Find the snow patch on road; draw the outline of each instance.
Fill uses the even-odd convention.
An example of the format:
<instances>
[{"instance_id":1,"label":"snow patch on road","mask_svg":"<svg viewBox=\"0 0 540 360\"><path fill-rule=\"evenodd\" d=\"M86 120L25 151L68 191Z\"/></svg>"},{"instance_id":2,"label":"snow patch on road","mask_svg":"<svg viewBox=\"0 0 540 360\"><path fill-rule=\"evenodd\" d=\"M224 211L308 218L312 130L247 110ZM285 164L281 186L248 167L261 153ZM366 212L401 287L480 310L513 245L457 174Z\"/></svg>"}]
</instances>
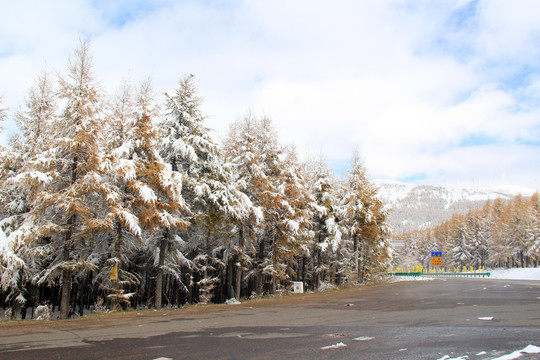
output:
<instances>
[{"instance_id":1,"label":"snow patch on road","mask_svg":"<svg viewBox=\"0 0 540 360\"><path fill-rule=\"evenodd\" d=\"M513 353L509 354L493 359L491 360L511 360L516 359L520 357L525 354L540 354L540 347L539 347L532 345L528 345L528 346L521 350L514 351Z\"/></svg>"},{"instance_id":2,"label":"snow patch on road","mask_svg":"<svg viewBox=\"0 0 540 360\"><path fill-rule=\"evenodd\" d=\"M491 321L495 318L493 317L478 317L478 320L487 321Z\"/></svg>"},{"instance_id":3,"label":"snow patch on road","mask_svg":"<svg viewBox=\"0 0 540 360\"><path fill-rule=\"evenodd\" d=\"M372 337L356 337L358 338L354 338L353 340L358 341L370 341L376 338Z\"/></svg>"},{"instance_id":4,"label":"snow patch on road","mask_svg":"<svg viewBox=\"0 0 540 360\"><path fill-rule=\"evenodd\" d=\"M339 343L332 345L321 347L322 351L323 350L335 349L340 348L348 346L342 342L339 342Z\"/></svg>"}]
</instances>

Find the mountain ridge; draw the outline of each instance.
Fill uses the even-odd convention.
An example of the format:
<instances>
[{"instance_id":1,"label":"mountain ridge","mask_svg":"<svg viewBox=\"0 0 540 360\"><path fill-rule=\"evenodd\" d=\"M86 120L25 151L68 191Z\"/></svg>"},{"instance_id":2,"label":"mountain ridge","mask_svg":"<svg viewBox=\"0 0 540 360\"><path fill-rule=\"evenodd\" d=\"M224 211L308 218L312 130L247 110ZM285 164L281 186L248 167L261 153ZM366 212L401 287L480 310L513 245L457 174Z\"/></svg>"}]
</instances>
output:
<instances>
[{"instance_id":1,"label":"mountain ridge","mask_svg":"<svg viewBox=\"0 0 540 360\"><path fill-rule=\"evenodd\" d=\"M377 179L372 182L378 189L378 197L390 211L388 221L395 235L436 226L449 219L455 214L464 214L471 210L481 209L486 201L498 199L509 200L520 194L526 197L531 196L536 190L520 186L508 185L502 185L485 188L470 188L455 186L451 187L447 186L423 185L413 184L390 180Z\"/></svg>"}]
</instances>

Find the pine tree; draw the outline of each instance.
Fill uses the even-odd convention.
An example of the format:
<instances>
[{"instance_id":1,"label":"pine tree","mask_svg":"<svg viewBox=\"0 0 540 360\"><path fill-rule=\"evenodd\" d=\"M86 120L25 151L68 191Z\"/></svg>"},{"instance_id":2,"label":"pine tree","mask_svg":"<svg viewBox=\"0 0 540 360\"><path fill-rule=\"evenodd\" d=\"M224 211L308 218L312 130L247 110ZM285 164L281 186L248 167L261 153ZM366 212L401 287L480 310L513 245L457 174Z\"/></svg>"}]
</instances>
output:
<instances>
[{"instance_id":1,"label":"pine tree","mask_svg":"<svg viewBox=\"0 0 540 360\"><path fill-rule=\"evenodd\" d=\"M312 285L317 290L330 274L330 267L338 261L339 253L342 243L342 231L336 218L336 213L340 211L338 201L335 195L337 193L335 183L327 166L325 161L321 158L310 165L308 184L313 200L311 204L312 212L311 226L313 233L311 248ZM303 282L306 277L306 272L304 265L302 278ZM304 264L307 258L303 258Z\"/></svg>"},{"instance_id":2,"label":"pine tree","mask_svg":"<svg viewBox=\"0 0 540 360\"><path fill-rule=\"evenodd\" d=\"M21 133L10 139L10 150L2 153L1 178L2 178L0 202L4 211L0 227L4 229L10 246L10 253L13 255L9 272L5 272L3 276L4 290L8 283L11 289L10 298L18 300L13 303L12 315L16 316L17 307L26 304L26 285L30 283L35 275L40 269L31 253L33 248L27 246L27 238L31 236L32 219L30 215L32 196L35 190L49 181L51 177L38 170L50 156L42 156L47 153L50 140L55 137L52 132L53 124L56 119L56 101L51 83L47 73L43 73L38 79L35 86L30 89L26 101L26 111L17 111L16 120Z\"/></svg>"},{"instance_id":3,"label":"pine tree","mask_svg":"<svg viewBox=\"0 0 540 360\"><path fill-rule=\"evenodd\" d=\"M478 211L470 212L466 215L465 224L468 252L472 255L469 264L470 266L479 267L486 265L488 254L489 230L487 226L487 222L484 217L484 214Z\"/></svg>"},{"instance_id":4,"label":"pine tree","mask_svg":"<svg viewBox=\"0 0 540 360\"><path fill-rule=\"evenodd\" d=\"M102 216L110 222L110 229L102 235L101 246L95 248L95 257L100 259L106 256L105 263L101 268L94 281L109 293L114 308L123 303L128 303L133 293L125 293L124 287L140 284L139 275L129 270L134 256L142 247L142 232L135 208L136 197L129 191L129 183L135 179L135 166L132 149L134 142L135 125L137 118L136 104L132 86L128 81L124 80L118 93L112 100L112 104L107 118L107 130L104 137L104 141L107 152L104 181L102 189L107 205ZM116 279L111 279L110 274L114 267L116 271Z\"/></svg>"},{"instance_id":5,"label":"pine tree","mask_svg":"<svg viewBox=\"0 0 540 360\"><path fill-rule=\"evenodd\" d=\"M222 263L212 257L212 249L218 246L227 244L226 239L230 237L230 224L238 222L245 218L247 211L245 197L232 185L232 174L230 166L224 160L217 145L210 136L210 130L203 125L206 119L201 110L202 99L197 95L197 90L193 82L193 76L187 76L180 80L178 89L172 95L166 94L167 100L167 115L160 124L163 134L160 152L166 162L183 175L183 195L192 212L188 237L192 240L198 236L204 239L201 245L202 254L197 257L202 274L200 285L206 301L209 300L211 290L215 287L218 277L209 277L209 271L216 271L215 265ZM217 239L220 243L212 244L212 239ZM223 259L224 263L229 259Z\"/></svg>"},{"instance_id":6,"label":"pine tree","mask_svg":"<svg viewBox=\"0 0 540 360\"><path fill-rule=\"evenodd\" d=\"M464 266L468 266L472 257L469 251L469 241L466 226L462 216L455 215L452 219L452 231L451 236L452 266L460 268Z\"/></svg>"},{"instance_id":7,"label":"pine tree","mask_svg":"<svg viewBox=\"0 0 540 360\"><path fill-rule=\"evenodd\" d=\"M255 291L259 294L263 293L268 278L272 279L272 284L276 283L277 274L268 255L274 240L275 232L275 225L279 215L278 209L281 196L277 187L281 173L279 157L281 150L276 134L272 128L270 118L256 118L252 113L248 113L241 119L231 126L225 145L226 153L235 170L235 181L247 196L253 205L251 212L239 229L239 235L240 243L249 238L250 243L238 245L241 249L245 246L253 247L255 258L253 260L245 259L248 263L252 261L256 265L248 274L248 278L255 279Z\"/></svg>"}]
</instances>

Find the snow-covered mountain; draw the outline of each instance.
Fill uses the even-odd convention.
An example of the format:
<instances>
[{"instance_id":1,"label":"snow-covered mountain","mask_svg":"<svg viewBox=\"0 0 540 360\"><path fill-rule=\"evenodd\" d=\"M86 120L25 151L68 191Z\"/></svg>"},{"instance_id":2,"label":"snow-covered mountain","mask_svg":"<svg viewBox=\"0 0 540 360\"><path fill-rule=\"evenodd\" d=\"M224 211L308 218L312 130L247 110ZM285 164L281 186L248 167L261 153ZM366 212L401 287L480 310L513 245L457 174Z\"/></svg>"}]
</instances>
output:
<instances>
[{"instance_id":1,"label":"snow-covered mountain","mask_svg":"<svg viewBox=\"0 0 540 360\"><path fill-rule=\"evenodd\" d=\"M506 200L511 199L517 195L530 196L536 191L528 188L515 186L500 186L483 189L478 189L455 187L447 187L424 185L417 185L385 180L376 180L372 182L379 188L378 196L391 211L389 218L389 222L392 227L394 234L398 234L424 228L435 226L448 219L454 214L465 214L468 210L481 208L487 200L493 200L499 198Z\"/></svg>"}]
</instances>

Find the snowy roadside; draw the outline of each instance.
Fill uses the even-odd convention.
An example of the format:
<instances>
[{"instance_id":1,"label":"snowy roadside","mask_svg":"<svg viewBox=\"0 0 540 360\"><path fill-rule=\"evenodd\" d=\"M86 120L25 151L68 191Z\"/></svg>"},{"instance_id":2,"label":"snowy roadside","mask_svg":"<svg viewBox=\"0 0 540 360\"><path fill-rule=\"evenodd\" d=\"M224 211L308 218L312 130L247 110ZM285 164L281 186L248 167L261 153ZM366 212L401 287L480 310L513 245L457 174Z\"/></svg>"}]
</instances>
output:
<instances>
[{"instance_id":1,"label":"snowy roadside","mask_svg":"<svg viewBox=\"0 0 540 360\"><path fill-rule=\"evenodd\" d=\"M490 278L495 279L503 279L526 280L540 280L540 268L514 268L510 269L498 269L490 270L491 275Z\"/></svg>"},{"instance_id":2,"label":"snowy roadside","mask_svg":"<svg viewBox=\"0 0 540 360\"><path fill-rule=\"evenodd\" d=\"M540 268L513 268L509 269L499 269L487 270L490 274L490 278L486 277L481 279L496 279L519 280L533 280L540 281ZM427 277L419 276L415 277L403 276L394 276L391 280L396 282L407 281L424 281L437 279L437 277Z\"/></svg>"}]
</instances>

